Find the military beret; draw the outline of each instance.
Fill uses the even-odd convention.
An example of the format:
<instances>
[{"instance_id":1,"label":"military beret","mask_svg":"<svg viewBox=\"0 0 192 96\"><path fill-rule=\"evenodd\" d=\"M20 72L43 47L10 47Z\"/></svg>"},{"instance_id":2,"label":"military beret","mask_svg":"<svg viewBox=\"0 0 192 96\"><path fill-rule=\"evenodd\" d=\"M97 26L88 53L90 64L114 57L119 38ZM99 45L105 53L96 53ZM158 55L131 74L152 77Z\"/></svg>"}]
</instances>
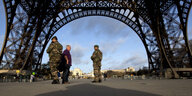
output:
<instances>
[{"instance_id":1,"label":"military beret","mask_svg":"<svg viewBox=\"0 0 192 96\"><path fill-rule=\"evenodd\" d=\"M58 40L56 36L55 36L51 39L53 40L54 39Z\"/></svg>"},{"instance_id":2,"label":"military beret","mask_svg":"<svg viewBox=\"0 0 192 96\"><path fill-rule=\"evenodd\" d=\"M99 49L99 45L94 45L94 47L98 47Z\"/></svg>"}]
</instances>

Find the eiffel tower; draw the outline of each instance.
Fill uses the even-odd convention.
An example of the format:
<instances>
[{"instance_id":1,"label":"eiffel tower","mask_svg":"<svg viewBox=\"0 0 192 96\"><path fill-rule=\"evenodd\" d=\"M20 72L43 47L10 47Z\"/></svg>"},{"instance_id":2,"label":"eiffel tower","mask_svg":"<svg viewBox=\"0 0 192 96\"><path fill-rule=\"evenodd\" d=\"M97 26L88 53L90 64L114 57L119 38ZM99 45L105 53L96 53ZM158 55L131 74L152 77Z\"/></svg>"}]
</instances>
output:
<instances>
[{"instance_id":1,"label":"eiffel tower","mask_svg":"<svg viewBox=\"0 0 192 96\"><path fill-rule=\"evenodd\" d=\"M192 68L192 51L189 44L187 28L188 22L189 14L192 4L192 0L3 0L5 8L6 16L6 30L5 37L2 49L0 55L0 69L7 69L11 70L15 69L20 70L36 70L40 68L43 54L48 43L54 34L61 28L65 25L72 21L83 17L90 16L104 16L116 19L122 22L131 28L139 37L143 43L148 57L149 68L150 72L156 72L160 74L164 73L166 69L170 69L172 74L173 74L174 78L179 78L180 74L179 75L176 69L180 68L183 69L188 68Z\"/></svg>"}]
</instances>

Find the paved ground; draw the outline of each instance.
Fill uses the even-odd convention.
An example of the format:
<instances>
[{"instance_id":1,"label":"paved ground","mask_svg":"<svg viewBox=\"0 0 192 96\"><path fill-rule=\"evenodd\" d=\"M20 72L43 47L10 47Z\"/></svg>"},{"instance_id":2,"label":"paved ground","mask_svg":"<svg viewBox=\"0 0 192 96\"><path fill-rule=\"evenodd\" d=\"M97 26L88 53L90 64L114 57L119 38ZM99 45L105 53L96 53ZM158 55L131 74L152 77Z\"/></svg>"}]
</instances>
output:
<instances>
[{"instance_id":1,"label":"paved ground","mask_svg":"<svg viewBox=\"0 0 192 96\"><path fill-rule=\"evenodd\" d=\"M92 80L72 80L70 85L63 85L62 84L56 85L49 84L52 82L50 81L44 81L32 83L16 83L18 82L12 83L0 83L0 96L192 96L192 80L132 80L134 81L128 80L124 80L118 79L120 80L115 79L117 80L109 80L102 82L104 83L97 84L93 84L89 82Z\"/></svg>"}]
</instances>

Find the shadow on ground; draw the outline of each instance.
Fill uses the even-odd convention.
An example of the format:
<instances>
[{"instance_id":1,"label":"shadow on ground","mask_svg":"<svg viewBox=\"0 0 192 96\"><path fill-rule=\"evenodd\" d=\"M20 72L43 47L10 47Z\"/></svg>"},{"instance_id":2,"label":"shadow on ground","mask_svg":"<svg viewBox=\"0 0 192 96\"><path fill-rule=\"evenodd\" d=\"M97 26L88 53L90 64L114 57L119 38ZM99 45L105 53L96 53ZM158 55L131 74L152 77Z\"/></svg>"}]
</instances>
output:
<instances>
[{"instance_id":1,"label":"shadow on ground","mask_svg":"<svg viewBox=\"0 0 192 96\"><path fill-rule=\"evenodd\" d=\"M154 94L138 91L133 90L121 89L117 89L104 86L91 84L79 84L81 85L76 85L67 87L67 90L60 90L53 92L46 93L37 95L35 96L159 96L161 95Z\"/></svg>"}]
</instances>

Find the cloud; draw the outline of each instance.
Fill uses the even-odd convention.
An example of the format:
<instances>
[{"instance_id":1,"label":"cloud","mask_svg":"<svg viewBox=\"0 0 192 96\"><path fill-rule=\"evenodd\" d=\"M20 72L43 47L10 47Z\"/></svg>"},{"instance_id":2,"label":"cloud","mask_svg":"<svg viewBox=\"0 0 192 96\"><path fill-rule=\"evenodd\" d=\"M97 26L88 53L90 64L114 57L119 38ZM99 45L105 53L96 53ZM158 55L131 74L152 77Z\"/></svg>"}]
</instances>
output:
<instances>
[{"instance_id":1,"label":"cloud","mask_svg":"<svg viewBox=\"0 0 192 96\"><path fill-rule=\"evenodd\" d=\"M112 60L107 63L108 64L113 64L114 65L112 69L124 69L129 67L133 67L137 70L142 67L146 65L147 64L148 64L147 58L145 58L139 55L135 52L136 53L135 56L131 56L133 57L126 58L121 62L117 60Z\"/></svg>"},{"instance_id":2,"label":"cloud","mask_svg":"<svg viewBox=\"0 0 192 96\"><path fill-rule=\"evenodd\" d=\"M84 53L86 49L87 48L85 48L78 44L73 44L71 53L72 57L73 64L77 65L80 64L87 64L90 62L83 60L83 58L85 55L85 53Z\"/></svg>"},{"instance_id":3,"label":"cloud","mask_svg":"<svg viewBox=\"0 0 192 96\"><path fill-rule=\"evenodd\" d=\"M4 0L1 0L0 3L0 15L4 15L5 11L4 13L4 5L3 4L5 3L1 2Z\"/></svg>"},{"instance_id":4,"label":"cloud","mask_svg":"<svg viewBox=\"0 0 192 96\"><path fill-rule=\"evenodd\" d=\"M4 35L0 35L0 50L1 50L4 40Z\"/></svg>"},{"instance_id":5,"label":"cloud","mask_svg":"<svg viewBox=\"0 0 192 96\"><path fill-rule=\"evenodd\" d=\"M128 35L127 37L123 37L118 39L119 40L109 42L109 41L102 42L101 45L101 49L104 53L105 54L112 53L116 52L121 45L125 43L128 38Z\"/></svg>"},{"instance_id":6,"label":"cloud","mask_svg":"<svg viewBox=\"0 0 192 96\"><path fill-rule=\"evenodd\" d=\"M96 29L97 34L103 34L111 36L115 36L119 34L120 35L126 35L122 33L120 33L122 29L128 26L120 22L118 22L118 21L111 18L105 17L96 17L94 18L90 18L90 19L87 23L87 27L89 31L90 29L90 31L94 29L95 31Z\"/></svg>"},{"instance_id":7,"label":"cloud","mask_svg":"<svg viewBox=\"0 0 192 96\"><path fill-rule=\"evenodd\" d=\"M4 40L5 35L0 35L0 44L2 44Z\"/></svg>"},{"instance_id":8,"label":"cloud","mask_svg":"<svg viewBox=\"0 0 192 96\"><path fill-rule=\"evenodd\" d=\"M190 27L188 31L188 36L190 41L192 38L192 27Z\"/></svg>"},{"instance_id":9,"label":"cloud","mask_svg":"<svg viewBox=\"0 0 192 96\"><path fill-rule=\"evenodd\" d=\"M126 36L128 35L128 31L123 29L128 27L127 25L119 21L120 22L118 22L111 18L98 16L92 16L92 18L82 18L77 20L79 20L82 22L76 21L77 22L72 22L71 31L70 29L71 33L71 34L76 35L80 34L79 30L86 30L83 32L87 32L85 33L90 34L92 32L93 32L98 35L105 35L111 38L111 37L120 36L118 35L122 36ZM82 19L84 20L81 20Z\"/></svg>"}]
</instances>

